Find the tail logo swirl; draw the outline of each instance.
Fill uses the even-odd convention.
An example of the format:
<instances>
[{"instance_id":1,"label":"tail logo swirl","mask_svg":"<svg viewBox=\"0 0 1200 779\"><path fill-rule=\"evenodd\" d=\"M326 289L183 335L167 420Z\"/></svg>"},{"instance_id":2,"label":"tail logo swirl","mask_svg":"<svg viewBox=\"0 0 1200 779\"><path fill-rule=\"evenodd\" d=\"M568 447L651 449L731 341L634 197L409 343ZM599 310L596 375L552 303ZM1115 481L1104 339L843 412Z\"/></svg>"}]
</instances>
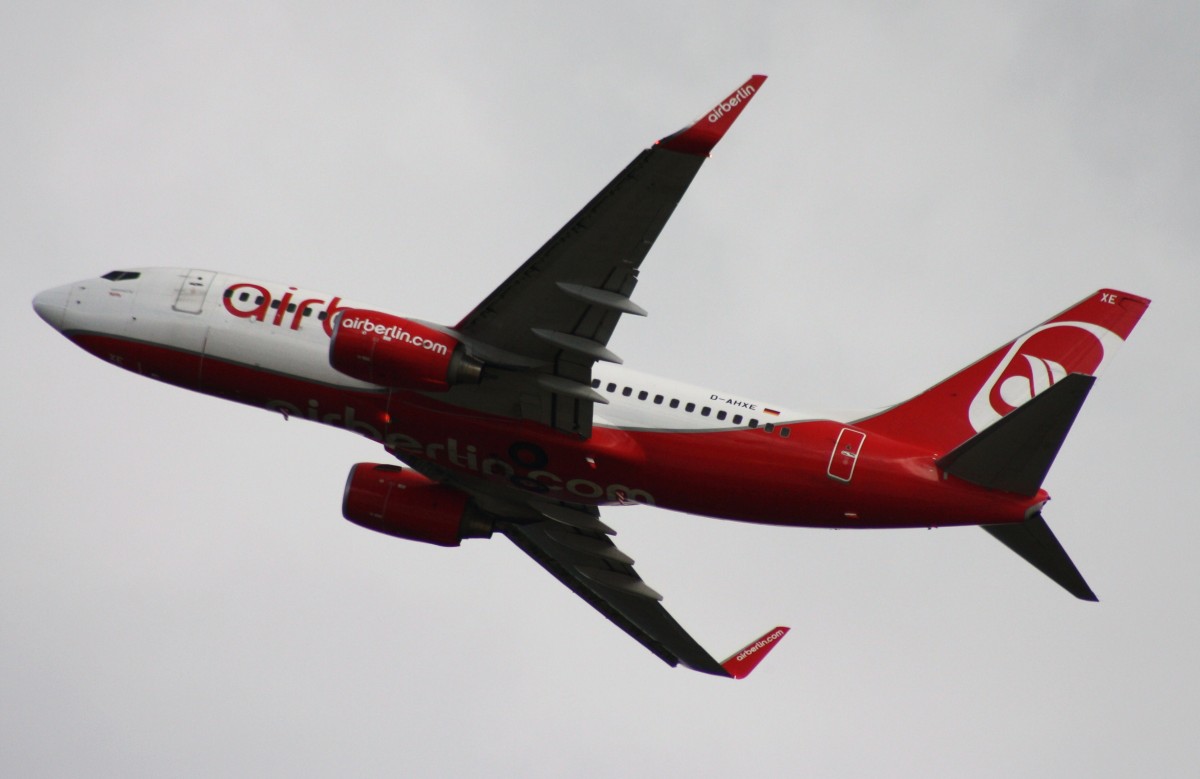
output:
<instances>
[{"instance_id":1,"label":"tail logo swirl","mask_svg":"<svg viewBox=\"0 0 1200 779\"><path fill-rule=\"evenodd\" d=\"M1011 344L969 405L968 418L973 430L980 432L1071 373L1095 374L1123 339L1112 331L1092 323L1076 321L1047 323L1026 333Z\"/></svg>"}]
</instances>

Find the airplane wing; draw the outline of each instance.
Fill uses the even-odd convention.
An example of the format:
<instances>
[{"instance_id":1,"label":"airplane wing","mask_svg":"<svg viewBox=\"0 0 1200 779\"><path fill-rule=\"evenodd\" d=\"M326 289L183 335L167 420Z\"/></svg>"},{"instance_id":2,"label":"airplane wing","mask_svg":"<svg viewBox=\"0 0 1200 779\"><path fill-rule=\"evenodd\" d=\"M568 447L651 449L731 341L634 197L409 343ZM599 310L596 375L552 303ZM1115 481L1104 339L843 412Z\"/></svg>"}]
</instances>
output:
<instances>
[{"instance_id":1,"label":"airplane wing","mask_svg":"<svg viewBox=\"0 0 1200 779\"><path fill-rule=\"evenodd\" d=\"M609 537L613 532L601 523L595 508L571 507L560 504L547 504L538 508L543 518L532 521L499 521L495 528L603 615L669 665L680 665L707 674L738 679L745 678L788 631L787 627L776 627L721 662L712 657L677 623L661 604L662 597L642 580L633 567L633 560L618 549Z\"/></svg>"},{"instance_id":2,"label":"airplane wing","mask_svg":"<svg viewBox=\"0 0 1200 779\"><path fill-rule=\"evenodd\" d=\"M633 567L633 560L619 550L606 533L607 528L591 528L569 525L559 520L546 518L530 522L502 522L497 526L514 544L602 614L661 659L673 666L681 663L694 670L721 676L731 676L720 663L708 654L671 616L661 604L662 597L642 580Z\"/></svg>"},{"instance_id":3,"label":"airplane wing","mask_svg":"<svg viewBox=\"0 0 1200 779\"><path fill-rule=\"evenodd\" d=\"M786 626L773 629L720 663L702 648L662 606L662 596L647 585L634 569L633 560L611 541L616 532L599 520L599 511L595 506L550 501L496 490L481 479L450 471L435 464L394 452L417 472L435 481L447 484L470 495L475 506L492 517L493 527L591 606L670 666L681 665L707 674L738 679L745 678L787 632Z\"/></svg>"},{"instance_id":4,"label":"airplane wing","mask_svg":"<svg viewBox=\"0 0 1200 779\"><path fill-rule=\"evenodd\" d=\"M596 360L622 361L606 347L621 314L646 315L631 299L640 265L706 157L767 77L756 74L699 120L642 152L574 217L455 327L489 365L483 385L452 388L447 400L461 406L533 420L584 438L590 436L593 404L608 402L591 388L591 368Z\"/></svg>"}]
</instances>

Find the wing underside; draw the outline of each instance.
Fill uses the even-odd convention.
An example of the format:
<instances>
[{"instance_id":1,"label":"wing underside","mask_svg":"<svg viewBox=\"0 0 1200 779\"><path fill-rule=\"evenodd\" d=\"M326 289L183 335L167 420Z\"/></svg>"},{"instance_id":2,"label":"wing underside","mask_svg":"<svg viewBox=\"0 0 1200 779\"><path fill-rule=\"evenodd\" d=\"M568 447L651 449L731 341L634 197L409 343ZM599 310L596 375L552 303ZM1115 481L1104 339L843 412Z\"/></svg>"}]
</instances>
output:
<instances>
[{"instance_id":1,"label":"wing underside","mask_svg":"<svg viewBox=\"0 0 1200 779\"><path fill-rule=\"evenodd\" d=\"M529 522L501 522L496 527L517 546L598 611L657 656L672 666L680 664L697 671L722 676L731 675L677 623L661 604L661 596L645 584L633 567L632 560L618 549L604 532L569 526L553 519Z\"/></svg>"},{"instance_id":2,"label":"wing underside","mask_svg":"<svg viewBox=\"0 0 1200 779\"><path fill-rule=\"evenodd\" d=\"M464 407L535 421L586 439L591 434L593 404L606 401L591 389L591 366L597 361L621 362L607 345L622 314L646 314L630 298L637 281L638 269L709 153L766 77L755 75L700 120L643 151L560 230L465 317L455 329L487 365L481 385L454 387L445 399Z\"/></svg>"}]
</instances>

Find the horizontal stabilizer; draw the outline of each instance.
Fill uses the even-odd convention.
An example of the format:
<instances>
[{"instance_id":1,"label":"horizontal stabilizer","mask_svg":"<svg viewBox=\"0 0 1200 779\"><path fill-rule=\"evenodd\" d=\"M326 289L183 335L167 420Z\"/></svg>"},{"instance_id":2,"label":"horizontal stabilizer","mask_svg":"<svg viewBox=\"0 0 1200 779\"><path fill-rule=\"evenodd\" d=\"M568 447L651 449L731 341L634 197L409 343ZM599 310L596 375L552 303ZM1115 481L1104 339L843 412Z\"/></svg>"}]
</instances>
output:
<instances>
[{"instance_id":1,"label":"horizontal stabilizer","mask_svg":"<svg viewBox=\"0 0 1200 779\"><path fill-rule=\"evenodd\" d=\"M1079 599L1096 602L1097 598L1040 514L1035 514L1020 524L994 525L982 527L989 533L1065 589Z\"/></svg>"},{"instance_id":2,"label":"horizontal stabilizer","mask_svg":"<svg viewBox=\"0 0 1200 779\"><path fill-rule=\"evenodd\" d=\"M1094 376L1070 374L1008 415L1000 419L938 460L937 464L946 473L981 486L1025 496L1034 496L1040 487L1095 380Z\"/></svg>"}]
</instances>

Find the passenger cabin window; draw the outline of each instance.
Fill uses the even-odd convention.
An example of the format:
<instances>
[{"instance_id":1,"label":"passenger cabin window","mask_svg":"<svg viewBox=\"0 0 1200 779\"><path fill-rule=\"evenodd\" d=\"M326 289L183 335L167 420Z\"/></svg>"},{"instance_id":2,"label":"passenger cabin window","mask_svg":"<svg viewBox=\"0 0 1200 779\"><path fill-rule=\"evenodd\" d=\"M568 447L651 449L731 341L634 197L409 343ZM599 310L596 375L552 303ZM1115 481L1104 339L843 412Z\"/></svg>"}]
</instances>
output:
<instances>
[{"instance_id":1,"label":"passenger cabin window","mask_svg":"<svg viewBox=\"0 0 1200 779\"><path fill-rule=\"evenodd\" d=\"M736 425L740 425L743 419L742 415L735 415L732 420L732 423Z\"/></svg>"},{"instance_id":2,"label":"passenger cabin window","mask_svg":"<svg viewBox=\"0 0 1200 779\"><path fill-rule=\"evenodd\" d=\"M703 407L701 410L701 415L706 417L710 415L711 413L711 408L709 407Z\"/></svg>"},{"instance_id":3,"label":"passenger cabin window","mask_svg":"<svg viewBox=\"0 0 1200 779\"><path fill-rule=\"evenodd\" d=\"M643 390L638 393L638 399L643 401L646 400L648 396L648 392Z\"/></svg>"},{"instance_id":4,"label":"passenger cabin window","mask_svg":"<svg viewBox=\"0 0 1200 779\"><path fill-rule=\"evenodd\" d=\"M696 403L690 402L686 404L685 409L686 412L690 413L694 411L696 407Z\"/></svg>"},{"instance_id":5,"label":"passenger cabin window","mask_svg":"<svg viewBox=\"0 0 1200 779\"><path fill-rule=\"evenodd\" d=\"M653 402L660 405L664 402L664 396L660 395L655 395Z\"/></svg>"},{"instance_id":6,"label":"passenger cabin window","mask_svg":"<svg viewBox=\"0 0 1200 779\"><path fill-rule=\"evenodd\" d=\"M627 386L622 389L622 394L625 398L631 396L632 392L632 388Z\"/></svg>"},{"instance_id":7,"label":"passenger cabin window","mask_svg":"<svg viewBox=\"0 0 1200 779\"><path fill-rule=\"evenodd\" d=\"M727 416L727 412L723 410L717 412L717 419L720 420L724 420Z\"/></svg>"},{"instance_id":8,"label":"passenger cabin window","mask_svg":"<svg viewBox=\"0 0 1200 779\"><path fill-rule=\"evenodd\" d=\"M611 382L606 386L606 391L611 393L616 391L617 385Z\"/></svg>"},{"instance_id":9,"label":"passenger cabin window","mask_svg":"<svg viewBox=\"0 0 1200 779\"><path fill-rule=\"evenodd\" d=\"M597 378L598 379L593 379L591 383L592 388L597 389L601 386L601 381Z\"/></svg>"},{"instance_id":10,"label":"passenger cabin window","mask_svg":"<svg viewBox=\"0 0 1200 779\"><path fill-rule=\"evenodd\" d=\"M677 399L672 399L669 404L670 408L674 409L679 407L680 401Z\"/></svg>"},{"instance_id":11,"label":"passenger cabin window","mask_svg":"<svg viewBox=\"0 0 1200 779\"><path fill-rule=\"evenodd\" d=\"M790 436L790 428L786 427L782 427L780 430L780 436L786 438Z\"/></svg>"}]
</instances>

